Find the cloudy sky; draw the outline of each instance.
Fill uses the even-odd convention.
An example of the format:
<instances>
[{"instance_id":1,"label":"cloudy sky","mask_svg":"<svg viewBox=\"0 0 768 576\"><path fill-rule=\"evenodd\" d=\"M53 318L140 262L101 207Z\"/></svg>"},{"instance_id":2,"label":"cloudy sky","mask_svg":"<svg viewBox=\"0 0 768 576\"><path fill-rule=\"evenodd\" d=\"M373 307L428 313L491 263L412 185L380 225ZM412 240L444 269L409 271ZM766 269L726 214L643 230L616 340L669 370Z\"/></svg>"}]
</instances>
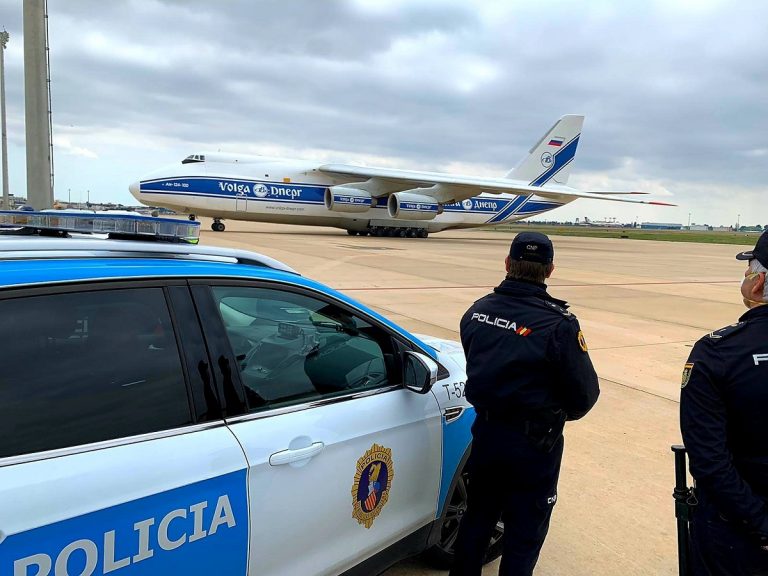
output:
<instances>
[{"instance_id":1,"label":"cloudy sky","mask_svg":"<svg viewBox=\"0 0 768 576\"><path fill-rule=\"evenodd\" d=\"M546 218L582 218L678 222L721 224L768 224L768 33L768 3L762 1L670 0L648 1L464 0L48 0L56 197L100 201L135 204L126 187L144 174L196 152L218 150L500 177L518 161L557 118L570 112L587 115L569 184L592 190L644 190L680 208L661 208L582 200L549 214ZM10 185L11 193L25 194L22 1L0 0L0 23L11 35L5 56Z\"/></svg>"}]
</instances>

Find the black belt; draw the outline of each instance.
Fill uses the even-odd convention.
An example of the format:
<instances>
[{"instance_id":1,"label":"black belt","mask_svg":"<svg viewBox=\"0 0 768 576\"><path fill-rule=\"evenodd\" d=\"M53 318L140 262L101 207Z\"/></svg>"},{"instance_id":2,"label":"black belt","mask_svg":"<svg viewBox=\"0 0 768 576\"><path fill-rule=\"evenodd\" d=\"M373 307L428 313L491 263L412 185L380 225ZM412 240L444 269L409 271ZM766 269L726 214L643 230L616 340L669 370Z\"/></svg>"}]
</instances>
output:
<instances>
[{"instance_id":1,"label":"black belt","mask_svg":"<svg viewBox=\"0 0 768 576\"><path fill-rule=\"evenodd\" d=\"M484 409L476 409L477 416L481 421L502 423L504 428L521 433L530 439L535 447L547 452L551 451L562 436L564 420L557 422L548 422L543 418L537 418L533 416L526 418L518 414L512 414L496 411L491 411Z\"/></svg>"},{"instance_id":2,"label":"black belt","mask_svg":"<svg viewBox=\"0 0 768 576\"><path fill-rule=\"evenodd\" d=\"M488 422L495 422L502 423L514 429L522 432L526 432L530 424L531 420L530 418L525 418L518 415L496 412L478 408L476 411L478 419Z\"/></svg>"}]
</instances>

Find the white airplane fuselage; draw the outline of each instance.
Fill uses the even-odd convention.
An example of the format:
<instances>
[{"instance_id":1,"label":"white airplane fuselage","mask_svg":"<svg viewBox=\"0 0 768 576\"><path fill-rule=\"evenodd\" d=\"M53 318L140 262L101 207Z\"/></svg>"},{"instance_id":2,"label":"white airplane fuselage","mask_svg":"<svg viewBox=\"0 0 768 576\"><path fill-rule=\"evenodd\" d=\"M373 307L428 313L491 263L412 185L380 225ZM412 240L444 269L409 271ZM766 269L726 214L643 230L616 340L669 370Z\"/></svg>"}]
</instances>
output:
<instances>
[{"instance_id":1,"label":"white airplane fuselage","mask_svg":"<svg viewBox=\"0 0 768 576\"><path fill-rule=\"evenodd\" d=\"M580 138L584 117L580 115L565 115L559 119L529 151L526 157L503 177L487 177L341 164L320 164L303 161L219 153L193 154L176 164L148 175L130 186L130 191L141 203L213 218L212 230L223 231L225 227L221 220L228 219L338 227L353 233L426 237L430 233L448 229L490 226L512 222L552 210L579 198L650 204L664 203L622 197L643 192L583 191L568 187L567 182Z\"/></svg>"},{"instance_id":2,"label":"white airplane fuselage","mask_svg":"<svg viewBox=\"0 0 768 576\"><path fill-rule=\"evenodd\" d=\"M336 185L363 182L364 178L337 178L317 170L317 164L292 160L240 157L238 161L208 161L177 164L150 174L131 186L131 193L143 204L173 209L181 212L214 218L335 227L360 232L376 227L413 228L434 232L454 228L469 228L512 222L551 210L566 203L529 195L499 194L484 193L458 202L443 204L441 213L429 220L409 220L393 218L388 213L386 196L374 200L375 205L362 212L350 213L329 210L324 199L328 188Z\"/></svg>"}]
</instances>

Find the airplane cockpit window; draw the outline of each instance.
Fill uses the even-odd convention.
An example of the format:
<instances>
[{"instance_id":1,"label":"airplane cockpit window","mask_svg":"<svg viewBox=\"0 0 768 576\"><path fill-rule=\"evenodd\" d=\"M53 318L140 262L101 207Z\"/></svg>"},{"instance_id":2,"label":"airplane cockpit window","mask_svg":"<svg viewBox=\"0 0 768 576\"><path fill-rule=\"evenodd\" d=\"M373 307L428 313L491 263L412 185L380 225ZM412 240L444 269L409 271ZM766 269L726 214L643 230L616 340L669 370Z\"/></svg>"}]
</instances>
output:
<instances>
[{"instance_id":1,"label":"airplane cockpit window","mask_svg":"<svg viewBox=\"0 0 768 576\"><path fill-rule=\"evenodd\" d=\"M183 160L182 159L182 164L205 162L205 155L198 154L194 154L189 156Z\"/></svg>"}]
</instances>

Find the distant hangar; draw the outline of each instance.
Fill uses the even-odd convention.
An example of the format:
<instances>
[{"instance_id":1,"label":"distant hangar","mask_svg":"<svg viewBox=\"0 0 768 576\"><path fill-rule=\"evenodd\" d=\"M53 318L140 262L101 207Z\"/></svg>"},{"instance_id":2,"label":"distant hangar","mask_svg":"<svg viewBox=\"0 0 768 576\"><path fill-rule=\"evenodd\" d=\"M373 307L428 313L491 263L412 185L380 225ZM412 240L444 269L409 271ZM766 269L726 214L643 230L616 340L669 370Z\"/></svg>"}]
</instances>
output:
<instances>
[{"instance_id":1,"label":"distant hangar","mask_svg":"<svg viewBox=\"0 0 768 576\"><path fill-rule=\"evenodd\" d=\"M647 222L643 222L639 225L641 229L652 230L683 230L683 224L675 223L663 223Z\"/></svg>"}]
</instances>

